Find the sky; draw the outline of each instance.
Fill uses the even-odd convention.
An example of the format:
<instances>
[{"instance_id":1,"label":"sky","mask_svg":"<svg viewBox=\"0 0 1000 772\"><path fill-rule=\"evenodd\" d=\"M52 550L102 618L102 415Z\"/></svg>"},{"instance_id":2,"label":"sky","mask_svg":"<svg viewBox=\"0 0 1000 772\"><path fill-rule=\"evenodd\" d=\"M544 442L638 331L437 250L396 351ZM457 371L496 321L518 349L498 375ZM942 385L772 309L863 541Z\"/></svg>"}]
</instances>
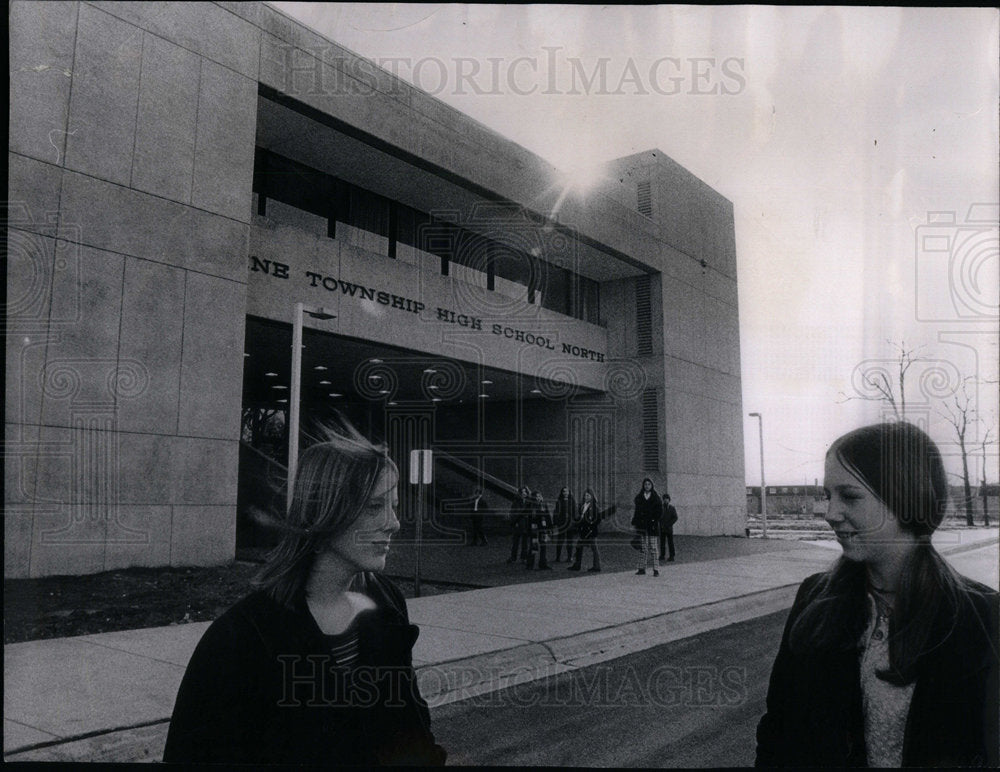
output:
<instances>
[{"instance_id":1,"label":"sky","mask_svg":"<svg viewBox=\"0 0 1000 772\"><path fill-rule=\"evenodd\" d=\"M567 172L656 147L734 202L744 411L762 413L767 484L822 483L824 450L841 433L884 416L885 404L864 399L863 374L896 369L900 346L918 359L907 372L908 417L926 427L942 447L950 473L961 472L955 433L945 416L966 376L972 405L983 422L970 428L967 440L978 449L969 471L981 476L980 446L986 426L998 435L998 308L1000 293L1000 236L997 229L1000 170L1000 16L996 9L405 4L305 3L271 2L273 6L433 95ZM744 417L746 483L760 483L757 418ZM987 452L987 478L999 479L996 444Z\"/></svg>"}]
</instances>

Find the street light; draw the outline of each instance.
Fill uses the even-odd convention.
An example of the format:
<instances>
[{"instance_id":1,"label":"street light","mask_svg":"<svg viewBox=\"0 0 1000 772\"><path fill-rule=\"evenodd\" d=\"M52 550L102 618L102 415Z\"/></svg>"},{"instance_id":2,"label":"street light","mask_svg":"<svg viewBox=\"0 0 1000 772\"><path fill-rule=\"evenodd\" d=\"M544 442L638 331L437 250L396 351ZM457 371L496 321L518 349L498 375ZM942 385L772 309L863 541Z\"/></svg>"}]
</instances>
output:
<instances>
[{"instance_id":1,"label":"street light","mask_svg":"<svg viewBox=\"0 0 1000 772\"><path fill-rule=\"evenodd\" d=\"M761 507L762 529L762 538L767 538L766 490L764 468L763 442L762 415L758 412L752 412L748 414L752 417L757 417L759 426L760 469L761 483Z\"/></svg>"},{"instance_id":2,"label":"street light","mask_svg":"<svg viewBox=\"0 0 1000 772\"><path fill-rule=\"evenodd\" d=\"M303 328L302 321L304 312L317 320L329 320L337 317L321 307L308 307L300 302L295 304L293 314L293 329L291 379L291 391L289 397L289 416L288 427L289 437L286 502L286 512L290 508L297 465L299 430L299 420L301 381Z\"/></svg>"}]
</instances>

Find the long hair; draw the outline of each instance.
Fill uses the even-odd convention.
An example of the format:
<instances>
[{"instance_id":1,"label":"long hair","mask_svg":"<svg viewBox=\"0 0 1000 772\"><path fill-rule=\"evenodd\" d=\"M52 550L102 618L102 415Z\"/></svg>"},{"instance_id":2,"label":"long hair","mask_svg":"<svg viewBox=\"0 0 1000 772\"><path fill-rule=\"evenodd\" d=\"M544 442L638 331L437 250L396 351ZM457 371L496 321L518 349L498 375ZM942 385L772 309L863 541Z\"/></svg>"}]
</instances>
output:
<instances>
[{"instance_id":1,"label":"long hair","mask_svg":"<svg viewBox=\"0 0 1000 772\"><path fill-rule=\"evenodd\" d=\"M591 507L595 513L600 513L598 502L595 494L592 488L585 488L584 495L590 492L591 498ZM583 504L585 503L583 495L580 500L579 507L582 511Z\"/></svg>"},{"instance_id":2,"label":"long hair","mask_svg":"<svg viewBox=\"0 0 1000 772\"><path fill-rule=\"evenodd\" d=\"M911 424L901 422L862 427L839 438L828 450L888 508L901 527L916 537L916 545L904 561L889 627L889 670L878 672L879 677L892 683L905 684L913 682L918 658L942 643L953 626L965 599L960 579L931 544L931 535L941 522L948 501L947 479L939 449L927 434ZM867 573L864 565L841 557L823 576L814 595L789 632L792 649L847 649L857 646L868 622Z\"/></svg>"},{"instance_id":3,"label":"long hair","mask_svg":"<svg viewBox=\"0 0 1000 772\"><path fill-rule=\"evenodd\" d=\"M321 428L322 441L311 446L301 454L293 483L292 500L283 518L272 523L282 532L280 541L255 579L255 583L280 604L291 607L300 600L316 555L332 540L349 528L361 514L383 472L396 473L395 465L388 457L385 447L373 444L365 438L345 419L341 419L339 427L327 426Z\"/></svg>"}]
</instances>

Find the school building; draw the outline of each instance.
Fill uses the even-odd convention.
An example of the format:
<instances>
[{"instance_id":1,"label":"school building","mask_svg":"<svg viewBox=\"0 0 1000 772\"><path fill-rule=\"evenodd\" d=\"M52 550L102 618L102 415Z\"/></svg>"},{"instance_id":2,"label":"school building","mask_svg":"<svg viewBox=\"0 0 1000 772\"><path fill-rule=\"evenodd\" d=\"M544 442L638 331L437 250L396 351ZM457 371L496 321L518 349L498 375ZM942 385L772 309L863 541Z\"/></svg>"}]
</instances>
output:
<instances>
[{"instance_id":1,"label":"school building","mask_svg":"<svg viewBox=\"0 0 1000 772\"><path fill-rule=\"evenodd\" d=\"M10 5L10 101L5 445L5 576L91 573L125 566L206 565L232 560L239 546L265 543L251 510L280 508L293 377L293 324L301 320L301 445L308 445L335 409L388 448L403 474L401 518L413 524L416 489L407 482L409 451L430 447L435 463L424 536L461 543L462 532L444 511L481 485L497 510L505 510L512 490L523 483L552 499L567 484L578 499L586 486L618 511L605 529L628 528L632 499L646 475L671 494L680 511L679 534L742 535L746 522L734 220L731 203L657 149L613 161L592 191L573 189L556 168L500 135L262 3L14 2Z\"/></svg>"}]
</instances>

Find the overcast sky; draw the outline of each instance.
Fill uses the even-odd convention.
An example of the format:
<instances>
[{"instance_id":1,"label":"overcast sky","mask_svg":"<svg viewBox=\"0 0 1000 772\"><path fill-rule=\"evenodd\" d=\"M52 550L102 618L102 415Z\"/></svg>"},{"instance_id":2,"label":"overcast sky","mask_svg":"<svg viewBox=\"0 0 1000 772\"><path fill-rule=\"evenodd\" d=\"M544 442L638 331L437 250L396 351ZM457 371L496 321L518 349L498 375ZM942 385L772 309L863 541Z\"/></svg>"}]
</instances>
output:
<instances>
[{"instance_id":1,"label":"overcast sky","mask_svg":"<svg viewBox=\"0 0 1000 772\"><path fill-rule=\"evenodd\" d=\"M852 399L856 365L894 357L891 341L916 348L926 360L912 367L906 397L918 419L945 445L955 436L938 411L962 374L993 381L971 391L985 420L997 426L998 199L999 16L995 9L547 6L271 3L329 38L378 63L566 171L657 147L731 200L735 207L744 413L763 413L767 482L788 484L821 479L825 447L842 432L880 417L877 404ZM750 485L759 482L757 419L745 418L746 475ZM987 476L997 480L997 450L993 445Z\"/></svg>"}]
</instances>

